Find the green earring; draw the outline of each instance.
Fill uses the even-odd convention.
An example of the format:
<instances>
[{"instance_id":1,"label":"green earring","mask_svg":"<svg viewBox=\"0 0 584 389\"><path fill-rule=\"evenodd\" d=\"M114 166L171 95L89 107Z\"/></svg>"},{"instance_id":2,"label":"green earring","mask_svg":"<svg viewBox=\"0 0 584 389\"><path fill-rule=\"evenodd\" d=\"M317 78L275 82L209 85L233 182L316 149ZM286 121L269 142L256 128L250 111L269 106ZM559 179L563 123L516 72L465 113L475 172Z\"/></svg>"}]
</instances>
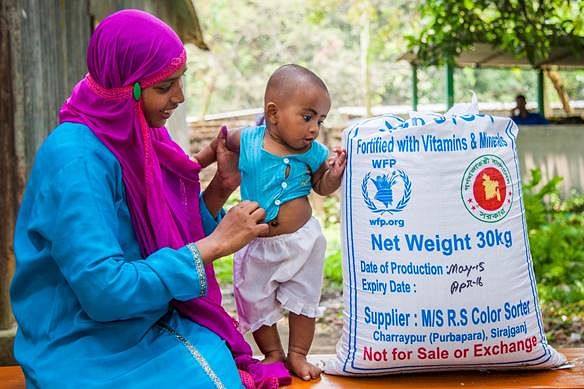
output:
<instances>
[{"instance_id":1,"label":"green earring","mask_svg":"<svg viewBox=\"0 0 584 389\"><path fill-rule=\"evenodd\" d=\"M139 101L142 94L142 90L140 85L139 82L136 82L133 87L133 97L135 101Z\"/></svg>"}]
</instances>

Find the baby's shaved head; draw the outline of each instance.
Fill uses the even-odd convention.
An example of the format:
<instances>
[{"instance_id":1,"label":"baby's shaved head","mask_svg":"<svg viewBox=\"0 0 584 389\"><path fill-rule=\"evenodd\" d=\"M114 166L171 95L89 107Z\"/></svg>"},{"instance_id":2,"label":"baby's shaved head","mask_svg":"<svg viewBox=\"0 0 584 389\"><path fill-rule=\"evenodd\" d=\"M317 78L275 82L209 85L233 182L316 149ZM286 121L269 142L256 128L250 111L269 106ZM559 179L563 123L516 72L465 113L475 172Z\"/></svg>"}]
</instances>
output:
<instances>
[{"instance_id":1,"label":"baby's shaved head","mask_svg":"<svg viewBox=\"0 0 584 389\"><path fill-rule=\"evenodd\" d=\"M328 95L328 90L323 80L314 73L308 69L299 65L293 64L288 64L280 67L272 74L268 81L266 88L264 100L266 104L270 101L280 103L286 99L294 95L297 91L301 91L309 85L321 87Z\"/></svg>"}]
</instances>

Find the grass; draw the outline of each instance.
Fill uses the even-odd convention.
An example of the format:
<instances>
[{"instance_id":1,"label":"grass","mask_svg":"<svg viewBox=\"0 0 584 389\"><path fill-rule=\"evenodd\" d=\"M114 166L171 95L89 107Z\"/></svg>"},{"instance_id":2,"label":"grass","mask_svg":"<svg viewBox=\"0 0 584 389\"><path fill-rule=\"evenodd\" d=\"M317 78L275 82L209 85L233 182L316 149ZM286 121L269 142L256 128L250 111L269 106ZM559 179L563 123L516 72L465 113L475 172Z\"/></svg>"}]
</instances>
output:
<instances>
[{"instance_id":1,"label":"grass","mask_svg":"<svg viewBox=\"0 0 584 389\"><path fill-rule=\"evenodd\" d=\"M233 254L228 256L224 257L217 260L213 263L215 271L216 276L219 281L220 285L231 284L233 281Z\"/></svg>"}]
</instances>

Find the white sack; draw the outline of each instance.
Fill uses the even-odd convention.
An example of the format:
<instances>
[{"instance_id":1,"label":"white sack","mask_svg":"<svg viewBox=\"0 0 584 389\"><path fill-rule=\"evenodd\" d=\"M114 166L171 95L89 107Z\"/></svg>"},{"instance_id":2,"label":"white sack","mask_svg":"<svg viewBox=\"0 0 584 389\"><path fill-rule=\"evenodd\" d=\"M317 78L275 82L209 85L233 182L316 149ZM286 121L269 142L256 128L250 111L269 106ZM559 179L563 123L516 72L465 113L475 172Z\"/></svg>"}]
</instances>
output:
<instances>
[{"instance_id":1,"label":"white sack","mask_svg":"<svg viewBox=\"0 0 584 389\"><path fill-rule=\"evenodd\" d=\"M527 236L516 147L517 127L510 119L478 114L475 103L457 106L446 115L414 113L407 122L391 114L364 120L343 131L343 143L347 150L348 161L341 194L342 261L344 285L344 324L335 359L325 362L325 373L352 375L459 369L546 368L562 365L566 359L548 344L544 332Z\"/></svg>"}]
</instances>

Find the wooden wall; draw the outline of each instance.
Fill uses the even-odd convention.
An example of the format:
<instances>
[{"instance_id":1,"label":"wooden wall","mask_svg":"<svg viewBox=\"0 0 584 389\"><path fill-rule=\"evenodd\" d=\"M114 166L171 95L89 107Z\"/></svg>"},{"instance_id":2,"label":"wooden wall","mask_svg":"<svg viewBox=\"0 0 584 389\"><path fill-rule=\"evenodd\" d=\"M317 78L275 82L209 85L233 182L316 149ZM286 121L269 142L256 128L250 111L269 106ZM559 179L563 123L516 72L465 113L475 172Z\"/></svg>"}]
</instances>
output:
<instances>
[{"instance_id":1,"label":"wooden wall","mask_svg":"<svg viewBox=\"0 0 584 389\"><path fill-rule=\"evenodd\" d=\"M0 0L0 221L0 365L12 362L11 355L11 344L15 326L10 307L9 296L9 287L14 268L13 233L18 208L29 172L36 152L48 134L58 123L58 110L75 84L86 72L86 51L89 38L95 23L110 13L123 8L136 8L146 10L158 15L176 29L184 42L192 43L206 50L192 1L193 0Z\"/></svg>"},{"instance_id":2,"label":"wooden wall","mask_svg":"<svg viewBox=\"0 0 584 389\"><path fill-rule=\"evenodd\" d=\"M0 258L12 258L11 238L16 212L16 198L17 188L16 175L13 166L15 155L14 133L12 129L14 118L12 107L13 92L11 84L11 45L7 23L5 5L3 2L0 6L0 83L2 87L0 95L0 139L0 214L3 218L0 229ZM12 319L10 313L10 309L8 297L8 290L5 286L9 284L10 277L14 265L13 261L0 260L0 331L10 328Z\"/></svg>"},{"instance_id":3,"label":"wooden wall","mask_svg":"<svg viewBox=\"0 0 584 389\"><path fill-rule=\"evenodd\" d=\"M11 363L12 339L15 329L9 301L9 287L14 268L13 234L16 216L28 173L38 148L49 132L57 123L58 110L74 84L85 72L85 55L87 42L91 31L91 18L88 12L88 0L69 1L47 0L1 0L0 5L0 82L2 87L0 117L0 224L2 229L0 236L0 334L0 364Z\"/></svg>"}]
</instances>

